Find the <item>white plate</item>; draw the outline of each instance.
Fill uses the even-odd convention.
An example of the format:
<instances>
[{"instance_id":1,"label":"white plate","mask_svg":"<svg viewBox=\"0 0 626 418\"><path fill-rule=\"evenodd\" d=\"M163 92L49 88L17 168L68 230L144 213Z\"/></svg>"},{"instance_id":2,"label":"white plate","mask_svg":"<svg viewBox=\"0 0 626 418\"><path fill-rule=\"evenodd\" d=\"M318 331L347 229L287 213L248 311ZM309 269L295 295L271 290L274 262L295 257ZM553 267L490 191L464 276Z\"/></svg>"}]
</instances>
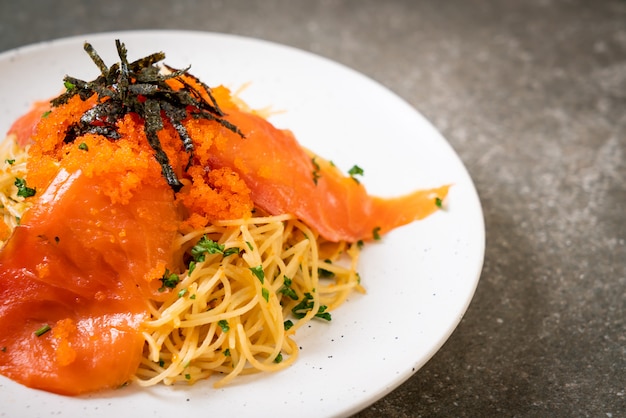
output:
<instances>
[{"instance_id":1,"label":"white plate","mask_svg":"<svg viewBox=\"0 0 626 418\"><path fill-rule=\"evenodd\" d=\"M331 324L316 323L296 335L302 354L294 366L282 372L242 378L232 386L217 390L208 381L189 386L143 388L132 387L74 399L28 389L0 376L0 409L8 416L32 417L49 415L102 417L123 416L295 416L305 417L344 416L356 413L396 388L430 359L457 326L473 295L483 263L485 235L481 206L473 184L462 163L445 139L412 107L379 84L350 69L310 53L263 41L228 35L195 32L145 31L89 35L47 42L0 54L0 132L6 132L12 121L27 110L32 102L56 95L62 88L62 77L67 74L91 81L99 72L82 48L84 40L92 43L108 65L117 62L114 41L117 37L127 45L130 61L156 51L166 52L166 63L179 68L192 64L191 72L210 85L224 84L234 89L250 83L241 95L252 107L271 107L282 112L270 118L275 125L293 130L301 143L346 170L356 163L366 171L363 180L371 193L389 197L416 189L452 183L446 210L388 234L380 243L365 247L359 270L368 295L351 297L333 316Z\"/></svg>"}]
</instances>

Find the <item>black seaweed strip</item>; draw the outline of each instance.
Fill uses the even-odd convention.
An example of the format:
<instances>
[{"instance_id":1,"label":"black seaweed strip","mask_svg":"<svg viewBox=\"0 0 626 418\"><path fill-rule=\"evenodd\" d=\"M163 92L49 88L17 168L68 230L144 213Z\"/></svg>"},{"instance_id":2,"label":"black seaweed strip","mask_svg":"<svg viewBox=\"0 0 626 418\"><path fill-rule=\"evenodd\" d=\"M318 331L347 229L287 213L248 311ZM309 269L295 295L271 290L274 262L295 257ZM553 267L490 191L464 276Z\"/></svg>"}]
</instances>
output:
<instances>
[{"instance_id":1,"label":"black seaweed strip","mask_svg":"<svg viewBox=\"0 0 626 418\"><path fill-rule=\"evenodd\" d=\"M88 54L92 60L100 70L102 75L106 78L110 69L106 65L102 59L90 43L86 42L84 44L84 49Z\"/></svg>"},{"instance_id":2,"label":"black seaweed strip","mask_svg":"<svg viewBox=\"0 0 626 418\"><path fill-rule=\"evenodd\" d=\"M203 118L217 122L226 128L244 137L237 127L223 118L224 114L212 94L210 88L196 77L188 73L189 67L182 70L178 70L163 64L170 72L164 75L155 64L166 58L164 52L158 52L128 63L126 46L117 39L115 43L120 62L108 67L90 43L85 43L83 47L102 74L90 83L67 75L64 79L67 85L71 85L68 90L51 101L53 106L64 104L72 97L78 94L83 101L96 94L99 101L94 107L83 114L79 122L69 127L66 132L65 142L73 142L78 136L88 133L96 133L117 140L120 136L116 129L116 122L129 112L135 112L144 119L144 130L149 143L155 153L155 157L161 166L163 174L170 186L176 191L182 186L169 162L169 158L163 150L156 133L163 128L164 119L171 122L183 144L185 150L189 155L187 170L192 162L194 147L193 141L182 122L189 115L195 118ZM199 89L189 84L182 76L191 77L205 92L210 100L206 100ZM175 79L184 85L184 89L174 90L165 82L169 79Z\"/></svg>"},{"instance_id":3,"label":"black seaweed strip","mask_svg":"<svg viewBox=\"0 0 626 418\"><path fill-rule=\"evenodd\" d=\"M157 132L163 128L162 120L160 115L161 109L158 101L148 99L143 105L144 109L145 120L144 129L149 143L155 152L155 156L162 168L162 172L170 187L176 191L180 190L182 185L175 174L169 162L169 159L163 150L157 135Z\"/></svg>"}]
</instances>

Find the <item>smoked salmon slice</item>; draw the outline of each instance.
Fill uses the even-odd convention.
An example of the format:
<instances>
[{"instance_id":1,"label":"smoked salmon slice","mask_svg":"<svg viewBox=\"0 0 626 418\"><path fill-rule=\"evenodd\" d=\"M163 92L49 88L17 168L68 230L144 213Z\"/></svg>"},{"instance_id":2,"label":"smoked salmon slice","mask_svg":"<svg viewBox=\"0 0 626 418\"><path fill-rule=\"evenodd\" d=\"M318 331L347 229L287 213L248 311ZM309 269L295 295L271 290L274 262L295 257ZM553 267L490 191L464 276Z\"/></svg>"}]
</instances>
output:
<instances>
[{"instance_id":1,"label":"smoked salmon slice","mask_svg":"<svg viewBox=\"0 0 626 418\"><path fill-rule=\"evenodd\" d=\"M249 187L255 205L274 215L285 213L293 214L315 229L323 237L331 241L349 241L370 240L395 228L426 217L440 208L438 203L446 197L449 186L420 190L407 195L393 198L383 198L369 195L365 187L354 178L344 175L331 163L301 147L290 131L278 129L262 117L233 108L228 108L226 118L244 133L244 139L232 135L226 146L215 143L209 157L211 168L227 166L237 171Z\"/></svg>"},{"instance_id":2,"label":"smoked salmon slice","mask_svg":"<svg viewBox=\"0 0 626 418\"><path fill-rule=\"evenodd\" d=\"M251 198L255 205L273 215L289 213L298 217L329 241L348 241L371 240L396 228L426 217L438 210L449 189L449 185L426 189L421 189L402 196L387 198L369 195L363 184L354 178L345 175L328 161L302 147L290 131L277 128L261 116L240 109L233 105L227 89L219 88L216 93L226 114L225 119L235 125L244 134L244 138L222 127L204 125L207 130L219 130L219 134L226 137L227 141L213 141L206 158L210 169L227 168L237 172L251 192ZM10 132L16 135L18 143L25 144L30 140L24 136L35 130L28 123L38 123L45 108L45 104L37 104L32 110L16 122ZM194 138L198 143L203 138Z\"/></svg>"},{"instance_id":3,"label":"smoked salmon slice","mask_svg":"<svg viewBox=\"0 0 626 418\"><path fill-rule=\"evenodd\" d=\"M14 135L18 145L25 147L30 141L35 132L35 129L38 123L45 114L51 109L51 105L49 101L37 101L32 105L30 110L13 122L8 131L8 135Z\"/></svg>"},{"instance_id":4,"label":"smoked salmon slice","mask_svg":"<svg viewBox=\"0 0 626 418\"><path fill-rule=\"evenodd\" d=\"M97 180L83 175L81 171L70 172L61 170L27 213L0 253L0 373L26 386L67 395L75 395L100 389L117 387L128 381L136 371L141 357L144 342L139 325L148 317L146 298L158 295L160 281L146 275L157 266L171 263L171 242L176 231L178 219L171 190L164 183L160 186L146 186L125 205L112 203L110 198L98 192Z\"/></svg>"}]
</instances>

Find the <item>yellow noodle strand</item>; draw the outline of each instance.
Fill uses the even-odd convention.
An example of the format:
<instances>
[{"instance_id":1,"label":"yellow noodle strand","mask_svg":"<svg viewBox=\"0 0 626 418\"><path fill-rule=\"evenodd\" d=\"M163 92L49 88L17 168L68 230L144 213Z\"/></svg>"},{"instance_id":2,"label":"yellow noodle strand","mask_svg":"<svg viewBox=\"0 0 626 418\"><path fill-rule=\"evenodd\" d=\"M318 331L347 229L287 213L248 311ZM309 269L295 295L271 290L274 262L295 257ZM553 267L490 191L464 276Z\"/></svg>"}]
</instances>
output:
<instances>
[{"instance_id":1,"label":"yellow noodle strand","mask_svg":"<svg viewBox=\"0 0 626 418\"><path fill-rule=\"evenodd\" d=\"M343 303L353 290L362 291L356 271L357 247L332 244L328 252L334 260L345 255L349 261L347 265L320 260L318 236L309 228L289 214L217 222L204 230L194 231L180 237L177 242L182 254L187 253L204 236L229 248L237 248L237 253L227 255L207 255L205 261L197 263L193 273L183 272L178 286L164 303L152 301L152 318L145 322L146 353L136 377L137 382L144 386L160 383L171 384L184 381L191 382L218 374L223 376L213 384L218 388L231 383L236 376L259 372L271 372L287 368L297 360L299 349L293 338L299 328L313 319L324 304L330 311ZM299 320L290 312L306 295L310 295L310 308ZM290 289L299 299L294 300L283 293L287 280L291 281ZM333 274L331 279L319 278L320 267ZM290 330L284 330L287 319L294 323ZM260 267L264 270L261 278L253 271ZM187 290L181 298L178 293L183 289Z\"/></svg>"}]
</instances>

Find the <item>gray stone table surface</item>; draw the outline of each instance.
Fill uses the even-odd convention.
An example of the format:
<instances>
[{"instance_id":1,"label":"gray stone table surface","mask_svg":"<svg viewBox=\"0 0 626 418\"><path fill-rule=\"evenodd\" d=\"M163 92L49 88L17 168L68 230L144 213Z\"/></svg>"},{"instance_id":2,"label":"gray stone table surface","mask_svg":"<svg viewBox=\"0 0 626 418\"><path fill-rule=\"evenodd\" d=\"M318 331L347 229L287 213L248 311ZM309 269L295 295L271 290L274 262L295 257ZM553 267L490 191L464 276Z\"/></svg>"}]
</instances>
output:
<instances>
[{"instance_id":1,"label":"gray stone table surface","mask_svg":"<svg viewBox=\"0 0 626 418\"><path fill-rule=\"evenodd\" d=\"M626 68L626 2L622 0L521 0L259 1L143 1L93 0L22 1L0 0L0 51L54 38L97 32L131 29L186 29L239 34L294 46L336 60L375 79L411 103L439 129L461 157L474 180L484 208L487 241L484 268L475 296L463 320L441 350L416 374L390 394L359 413L356 417L449 417L512 416L613 417L626 416Z\"/></svg>"}]
</instances>

